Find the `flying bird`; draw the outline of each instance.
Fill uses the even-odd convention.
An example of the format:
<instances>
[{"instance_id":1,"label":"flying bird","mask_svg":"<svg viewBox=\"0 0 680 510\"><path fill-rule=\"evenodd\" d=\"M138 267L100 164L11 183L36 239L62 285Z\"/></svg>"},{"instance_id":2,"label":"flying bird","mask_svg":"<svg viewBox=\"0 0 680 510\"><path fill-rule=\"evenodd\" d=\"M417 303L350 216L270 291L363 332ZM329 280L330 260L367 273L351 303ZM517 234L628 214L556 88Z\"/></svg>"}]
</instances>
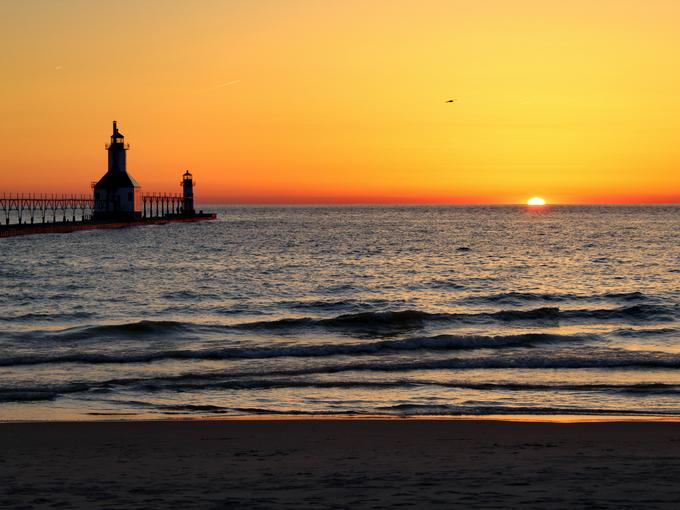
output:
<instances>
[{"instance_id":1,"label":"flying bird","mask_svg":"<svg viewBox=\"0 0 680 510\"><path fill-rule=\"evenodd\" d=\"M447 103L454 103L455 101L454 99L450 99L445 102Z\"/></svg>"}]
</instances>

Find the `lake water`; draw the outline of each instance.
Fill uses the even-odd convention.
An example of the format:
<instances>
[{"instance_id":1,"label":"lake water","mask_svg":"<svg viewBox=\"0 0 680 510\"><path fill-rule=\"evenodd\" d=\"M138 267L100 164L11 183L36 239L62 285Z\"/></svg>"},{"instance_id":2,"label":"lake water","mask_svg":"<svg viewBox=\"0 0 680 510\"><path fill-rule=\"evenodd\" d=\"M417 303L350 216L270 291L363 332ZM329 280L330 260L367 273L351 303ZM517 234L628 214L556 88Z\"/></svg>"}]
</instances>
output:
<instances>
[{"instance_id":1,"label":"lake water","mask_svg":"<svg viewBox=\"0 0 680 510\"><path fill-rule=\"evenodd\" d=\"M525 414L680 415L680 206L561 206L532 210L522 207L403 206L345 207L203 207L218 212L218 221L0 239L0 420L128 419L266 414L327 414L450 415Z\"/></svg>"}]
</instances>

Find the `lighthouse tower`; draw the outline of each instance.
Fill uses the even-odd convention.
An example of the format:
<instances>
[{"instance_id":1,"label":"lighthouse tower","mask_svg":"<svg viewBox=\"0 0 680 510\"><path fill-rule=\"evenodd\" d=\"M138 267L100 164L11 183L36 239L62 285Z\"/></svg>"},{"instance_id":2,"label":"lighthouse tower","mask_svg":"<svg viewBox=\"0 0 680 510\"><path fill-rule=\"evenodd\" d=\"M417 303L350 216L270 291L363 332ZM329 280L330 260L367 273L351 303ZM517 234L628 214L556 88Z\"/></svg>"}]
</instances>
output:
<instances>
[{"instance_id":1,"label":"lighthouse tower","mask_svg":"<svg viewBox=\"0 0 680 510\"><path fill-rule=\"evenodd\" d=\"M101 220L131 220L141 217L141 187L132 176L128 174L126 167L126 153L130 145L125 143L123 134L119 132L116 121L113 121L113 131L110 142L106 147L108 154L108 171L94 186L94 219Z\"/></svg>"},{"instance_id":2,"label":"lighthouse tower","mask_svg":"<svg viewBox=\"0 0 680 510\"><path fill-rule=\"evenodd\" d=\"M107 145L108 157L108 172L126 172L126 151L129 150L129 143L126 147L123 134L119 132L115 119L113 122L113 132L111 136L111 143Z\"/></svg>"},{"instance_id":3,"label":"lighthouse tower","mask_svg":"<svg viewBox=\"0 0 680 510\"><path fill-rule=\"evenodd\" d=\"M183 175L183 178L181 184L183 191L183 214L188 215L195 215L194 207L193 186L194 188L193 178L191 173L187 170Z\"/></svg>"}]
</instances>

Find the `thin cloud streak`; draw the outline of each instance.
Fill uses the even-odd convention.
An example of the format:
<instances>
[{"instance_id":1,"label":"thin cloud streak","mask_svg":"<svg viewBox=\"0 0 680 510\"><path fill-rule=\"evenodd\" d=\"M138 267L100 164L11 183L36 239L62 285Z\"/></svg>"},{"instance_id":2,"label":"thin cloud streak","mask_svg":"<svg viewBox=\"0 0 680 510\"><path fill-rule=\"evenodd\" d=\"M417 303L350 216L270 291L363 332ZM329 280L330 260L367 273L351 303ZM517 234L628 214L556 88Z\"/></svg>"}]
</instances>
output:
<instances>
[{"instance_id":1,"label":"thin cloud streak","mask_svg":"<svg viewBox=\"0 0 680 510\"><path fill-rule=\"evenodd\" d=\"M215 86L202 89L203 92L213 91L232 86L241 82L241 80L239 79L235 79Z\"/></svg>"},{"instance_id":2,"label":"thin cloud streak","mask_svg":"<svg viewBox=\"0 0 680 510\"><path fill-rule=\"evenodd\" d=\"M241 80L239 79L235 80L233 80L222 84L216 87L217 88L222 88L230 86L235 84L240 83Z\"/></svg>"}]
</instances>

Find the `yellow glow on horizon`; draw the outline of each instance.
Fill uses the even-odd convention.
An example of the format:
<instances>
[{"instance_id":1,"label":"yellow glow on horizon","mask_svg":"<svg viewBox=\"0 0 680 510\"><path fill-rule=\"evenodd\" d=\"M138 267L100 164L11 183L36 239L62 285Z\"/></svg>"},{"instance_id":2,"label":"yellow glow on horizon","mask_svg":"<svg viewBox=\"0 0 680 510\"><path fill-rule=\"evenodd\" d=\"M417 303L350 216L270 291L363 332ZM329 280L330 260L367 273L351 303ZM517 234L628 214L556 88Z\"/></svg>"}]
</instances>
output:
<instances>
[{"instance_id":1,"label":"yellow glow on horizon","mask_svg":"<svg viewBox=\"0 0 680 510\"><path fill-rule=\"evenodd\" d=\"M543 198L537 197L532 197L527 201L527 205L534 206L542 206L546 204L546 202Z\"/></svg>"},{"instance_id":2,"label":"yellow glow on horizon","mask_svg":"<svg viewBox=\"0 0 680 510\"><path fill-rule=\"evenodd\" d=\"M280 203L339 202L410 203L524 203L526 189L538 189L556 203L680 202L680 94L680 67L675 65L680 48L680 2L639 0L548 2L541 0L392 0L325 2L310 0L273 1L138 2L122 0L115 5L125 13L125 23L112 22L110 4L80 0L62 2L28 0L0 4L0 30L7 49L1 58L0 103L0 192L90 193L89 185L106 171L105 143L115 118L131 147L127 167L145 191L178 191L179 175L189 168L197 179L196 201Z\"/></svg>"}]
</instances>

